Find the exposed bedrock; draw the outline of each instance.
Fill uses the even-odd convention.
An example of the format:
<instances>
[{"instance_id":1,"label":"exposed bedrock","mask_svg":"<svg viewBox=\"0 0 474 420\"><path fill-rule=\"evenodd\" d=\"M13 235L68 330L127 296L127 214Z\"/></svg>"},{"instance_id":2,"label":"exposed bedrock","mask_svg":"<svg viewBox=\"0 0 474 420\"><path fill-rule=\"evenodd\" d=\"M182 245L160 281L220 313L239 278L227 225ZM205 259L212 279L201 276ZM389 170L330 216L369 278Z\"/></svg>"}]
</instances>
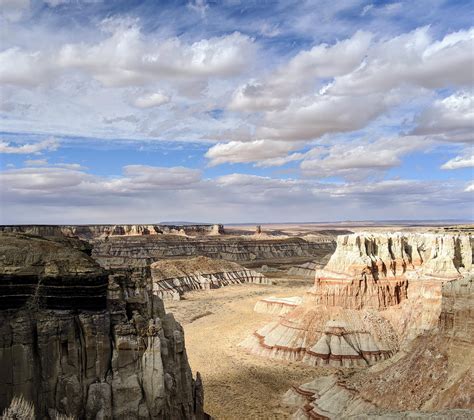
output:
<instances>
[{"instance_id":1,"label":"exposed bedrock","mask_svg":"<svg viewBox=\"0 0 474 420\"><path fill-rule=\"evenodd\" d=\"M151 275L153 287L153 293L163 299L179 299L186 292L194 290L205 290L214 289L233 284L249 283L262 284L272 284L270 280L260 273L252 270L248 270L236 263L222 260L217 260L205 257L198 257L191 259L178 259L164 260L151 264Z\"/></svg>"},{"instance_id":2,"label":"exposed bedrock","mask_svg":"<svg viewBox=\"0 0 474 420\"><path fill-rule=\"evenodd\" d=\"M18 234L0 234L0 285L3 289L0 311L0 412L9 405L14 396L21 396L34 403L37 418L52 416L55 412L81 419L196 419L207 418L203 411L203 393L200 379L194 381L186 356L183 330L170 313L166 314L161 300L151 293L151 287L144 278L131 279L125 275L108 273L84 253L52 240Z\"/></svg>"},{"instance_id":3,"label":"exposed bedrock","mask_svg":"<svg viewBox=\"0 0 474 420\"><path fill-rule=\"evenodd\" d=\"M294 310L296 307L300 305L303 299L300 297L289 297L279 298L271 296L260 300L255 304L254 311L260 313L266 313L276 315L283 315Z\"/></svg>"},{"instance_id":4,"label":"exposed bedrock","mask_svg":"<svg viewBox=\"0 0 474 420\"><path fill-rule=\"evenodd\" d=\"M317 269L321 268L321 265L314 262L308 262L298 265L296 265L292 267L288 270L288 275L301 277L310 278L314 279L315 273Z\"/></svg>"},{"instance_id":5,"label":"exposed bedrock","mask_svg":"<svg viewBox=\"0 0 474 420\"><path fill-rule=\"evenodd\" d=\"M126 266L141 267L147 267L153 262L168 258L204 256L212 258L244 263L248 262L272 260L277 261L295 258L305 258L312 259L326 255L334 251L334 242L329 239L318 241L308 241L298 238L261 240L237 238L224 238L214 239L210 237L205 238L144 236L134 237L110 237L106 240L100 240L94 241L93 257L105 268L118 268Z\"/></svg>"},{"instance_id":6,"label":"exposed bedrock","mask_svg":"<svg viewBox=\"0 0 474 420\"><path fill-rule=\"evenodd\" d=\"M132 236L169 234L198 236L203 235L218 235L224 233L224 227L220 224L194 224L180 225L158 224L119 224L117 225L10 225L0 226L0 231L23 233L41 236L59 236L76 237L87 240L112 236Z\"/></svg>"},{"instance_id":7,"label":"exposed bedrock","mask_svg":"<svg viewBox=\"0 0 474 420\"><path fill-rule=\"evenodd\" d=\"M363 233L338 237L337 248L324 269L316 271L315 284L293 310L280 312L282 301L265 299L255 305L258 310L282 315L279 319L261 328L241 344L255 354L272 357L303 361L312 365L353 366L366 366L390 357L409 341L421 333L434 327L441 311L441 289L444 283L469 275L472 270L472 252L469 236L438 234L378 234Z\"/></svg>"},{"instance_id":8,"label":"exposed bedrock","mask_svg":"<svg viewBox=\"0 0 474 420\"><path fill-rule=\"evenodd\" d=\"M436 327L413 340L393 358L364 371L359 371L353 374L339 374L317 378L313 381L289 390L283 399L286 404L299 407L293 418L297 419L318 418L401 418L409 417L424 418L472 418L474 414L474 370L471 363L474 358L474 287L472 277L446 282L442 288L441 311Z\"/></svg>"}]
</instances>

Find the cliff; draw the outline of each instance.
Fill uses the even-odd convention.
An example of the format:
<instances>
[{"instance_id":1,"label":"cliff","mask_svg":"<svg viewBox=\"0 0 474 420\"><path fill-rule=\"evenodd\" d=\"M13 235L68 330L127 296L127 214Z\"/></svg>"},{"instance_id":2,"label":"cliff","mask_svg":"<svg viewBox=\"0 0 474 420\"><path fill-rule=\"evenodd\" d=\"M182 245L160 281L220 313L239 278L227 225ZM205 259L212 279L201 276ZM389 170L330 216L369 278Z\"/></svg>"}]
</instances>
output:
<instances>
[{"instance_id":1,"label":"cliff","mask_svg":"<svg viewBox=\"0 0 474 420\"><path fill-rule=\"evenodd\" d=\"M87 240L101 238L105 238L111 236L130 236L153 235L188 235L192 236L211 235L219 235L224 233L224 226L219 224L185 225L143 224L119 224L117 225L10 225L0 226L0 231L7 232L13 232L30 234L40 236L59 236L76 237Z\"/></svg>"},{"instance_id":2,"label":"cliff","mask_svg":"<svg viewBox=\"0 0 474 420\"><path fill-rule=\"evenodd\" d=\"M259 355L302 361L312 365L351 366L366 366L390 357L411 339L434 326L441 310L441 288L444 283L470 274L472 270L472 252L469 236L442 234L378 234L362 233L338 237L336 250L323 270L316 270L314 286L308 291L301 304L271 323L261 328L242 343L244 347ZM272 304L281 306L280 302L270 302L266 299L259 307L265 306L267 312L280 313L269 308Z\"/></svg>"},{"instance_id":3,"label":"cliff","mask_svg":"<svg viewBox=\"0 0 474 420\"><path fill-rule=\"evenodd\" d=\"M330 241L318 242L309 242L299 238L258 240L250 238L201 237L151 236L137 236L133 237L110 237L106 240L99 240L93 241L93 257L105 268L138 267L146 267L153 262L163 259L204 256L215 259L220 259L242 263L271 260L278 261L297 258L310 259L317 257L322 257L334 251L334 243Z\"/></svg>"},{"instance_id":4,"label":"cliff","mask_svg":"<svg viewBox=\"0 0 474 420\"><path fill-rule=\"evenodd\" d=\"M474 370L471 363L474 358L474 290L473 277L447 282L442 288L441 311L436 327L413 340L407 347L392 359L366 370L350 374L339 374L315 379L311 382L291 389L283 396L286 404L300 406L293 419L322 418L399 418L405 417L434 418L471 418L474 414Z\"/></svg>"},{"instance_id":5,"label":"cliff","mask_svg":"<svg viewBox=\"0 0 474 420\"><path fill-rule=\"evenodd\" d=\"M151 288L145 279L107 272L86 254L59 241L20 234L2 233L0 237L0 285L1 289L0 314L0 412L9 405L13 397L21 396L34 404L37 418L62 414L81 419L131 419L169 418L178 419L198 419L207 418L203 411L203 392L200 378L194 382L185 351L183 330L170 314L165 313L162 301L151 293Z\"/></svg>"},{"instance_id":6,"label":"cliff","mask_svg":"<svg viewBox=\"0 0 474 420\"><path fill-rule=\"evenodd\" d=\"M222 260L217 260L204 257L198 257L191 259L180 259L164 260L151 264L151 275L153 287L153 293L163 299L178 299L186 292L194 290L205 290L218 288L229 285L247 282L259 284L271 284L271 280L267 279L264 275L255 271L246 269L238 264Z\"/></svg>"}]
</instances>

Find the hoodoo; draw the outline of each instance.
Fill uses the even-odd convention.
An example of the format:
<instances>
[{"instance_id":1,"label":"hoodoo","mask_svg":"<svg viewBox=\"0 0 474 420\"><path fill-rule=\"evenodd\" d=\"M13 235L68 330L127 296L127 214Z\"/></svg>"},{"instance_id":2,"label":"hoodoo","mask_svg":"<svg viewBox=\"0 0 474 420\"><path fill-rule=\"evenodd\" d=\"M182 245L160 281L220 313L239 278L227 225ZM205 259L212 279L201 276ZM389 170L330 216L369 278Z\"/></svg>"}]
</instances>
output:
<instances>
[{"instance_id":1,"label":"hoodoo","mask_svg":"<svg viewBox=\"0 0 474 420\"><path fill-rule=\"evenodd\" d=\"M435 325L441 310L441 287L446 282L461 278L472 271L472 251L469 237L464 235L392 233L385 234L359 233L358 234L338 236L336 250L323 270L316 270L315 282L300 304L277 320L261 328L241 344L254 353L271 357L298 360L314 365L349 366L366 366L389 357L410 339ZM282 313L271 309L272 304L281 306L282 301L265 299L256 305L271 313Z\"/></svg>"},{"instance_id":2,"label":"hoodoo","mask_svg":"<svg viewBox=\"0 0 474 420\"><path fill-rule=\"evenodd\" d=\"M23 398L34 405L36 418L55 418L60 414L76 418L127 419L171 418L176 419L204 419L201 381L193 379L187 359L182 328L171 315L165 312L162 301L151 293L145 279L132 283L126 275L114 274L103 269L88 255L59 238L55 240L17 233L0 233L0 413L16 398Z\"/></svg>"}]
</instances>

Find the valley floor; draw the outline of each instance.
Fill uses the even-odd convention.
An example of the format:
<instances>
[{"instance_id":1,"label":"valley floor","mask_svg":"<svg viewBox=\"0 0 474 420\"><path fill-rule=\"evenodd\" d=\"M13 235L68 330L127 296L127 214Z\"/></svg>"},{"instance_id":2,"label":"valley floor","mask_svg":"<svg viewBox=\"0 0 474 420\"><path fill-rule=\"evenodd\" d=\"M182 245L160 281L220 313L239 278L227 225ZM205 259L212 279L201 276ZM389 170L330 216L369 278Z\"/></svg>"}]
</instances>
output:
<instances>
[{"instance_id":1,"label":"valley floor","mask_svg":"<svg viewBox=\"0 0 474 420\"><path fill-rule=\"evenodd\" d=\"M216 419L288 419L292 411L281 404L281 396L291 387L310 381L317 376L330 373L329 369L308 366L301 363L272 360L248 354L237 345L256 329L272 319L269 315L254 313L253 308L257 300L265 296L301 296L313 283L312 279L304 280L276 279L277 285L261 285L247 284L232 286L210 291L200 291L186 294L185 300L167 303L166 309L174 313L176 319L184 326L187 353L193 372L199 371L203 377L205 397L205 411Z\"/></svg>"}]
</instances>

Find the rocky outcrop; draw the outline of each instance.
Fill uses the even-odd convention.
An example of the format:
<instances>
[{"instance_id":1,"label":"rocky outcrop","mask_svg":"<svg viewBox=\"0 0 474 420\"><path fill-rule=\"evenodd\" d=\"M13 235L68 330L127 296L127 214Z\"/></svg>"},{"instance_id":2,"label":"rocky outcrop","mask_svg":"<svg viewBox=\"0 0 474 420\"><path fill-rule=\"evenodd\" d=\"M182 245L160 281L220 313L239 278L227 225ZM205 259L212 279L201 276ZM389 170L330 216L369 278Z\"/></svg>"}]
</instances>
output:
<instances>
[{"instance_id":1,"label":"rocky outcrop","mask_svg":"<svg viewBox=\"0 0 474 420\"><path fill-rule=\"evenodd\" d=\"M301 297L293 297L279 298L271 296L260 300L255 304L254 311L258 313L264 313L276 315L283 315L291 311L303 302Z\"/></svg>"},{"instance_id":2,"label":"rocky outcrop","mask_svg":"<svg viewBox=\"0 0 474 420\"><path fill-rule=\"evenodd\" d=\"M294 388L288 391L283 398L285 404L300 407L293 418L297 419L318 418L395 418L417 416L417 409L422 411L418 417L428 418L471 418L474 414L474 371L471 364L474 356L474 286L472 277L446 283L442 289L442 298L441 311L436 328L418 337L392 359L366 370L350 374L339 374L318 378L311 382Z\"/></svg>"},{"instance_id":3,"label":"rocky outcrop","mask_svg":"<svg viewBox=\"0 0 474 420\"><path fill-rule=\"evenodd\" d=\"M151 287L144 278L131 279L125 275L108 273L87 255L60 242L21 234L0 234L0 286L3 292L0 310L0 412L7 408L15 395L34 403L37 418L65 414L80 419L145 419L156 418L197 419L206 418L202 404L202 385L200 380L193 381L185 350L183 330L170 314L165 313L162 301L151 293Z\"/></svg>"},{"instance_id":4,"label":"rocky outcrop","mask_svg":"<svg viewBox=\"0 0 474 420\"><path fill-rule=\"evenodd\" d=\"M445 282L455 280L472 272L472 252L469 237L461 235L419 234L362 234L338 236L337 248L324 269L316 271L314 286L308 291L301 304L278 319L258 330L241 344L255 354L292 360L302 360L312 365L351 366L366 366L389 358L411 339L434 326L441 310L441 287ZM260 306L269 304L263 300Z\"/></svg>"},{"instance_id":5,"label":"rocky outcrop","mask_svg":"<svg viewBox=\"0 0 474 420\"><path fill-rule=\"evenodd\" d=\"M89 240L99 238L105 238L111 236L130 236L153 235L181 235L186 236L219 235L224 233L224 227L220 224L206 224L198 225L190 224L182 225L146 224L121 224L117 225L22 225L0 226L0 231L7 232L13 232L30 234L40 236L56 236L77 237L81 239Z\"/></svg>"},{"instance_id":6,"label":"rocky outcrop","mask_svg":"<svg viewBox=\"0 0 474 420\"><path fill-rule=\"evenodd\" d=\"M249 270L235 263L222 260L217 260L204 257L198 257L191 259L180 259L164 260L151 264L151 274L153 286L153 293L163 299L172 299L179 300L184 293L195 290L206 290L218 288L233 284L249 283L264 284L272 284L270 280L260 273L252 270Z\"/></svg>"},{"instance_id":7,"label":"rocky outcrop","mask_svg":"<svg viewBox=\"0 0 474 420\"><path fill-rule=\"evenodd\" d=\"M285 259L321 257L334 251L334 242L329 241L319 242L309 242L299 238L281 239L265 239L259 240L248 238L202 237L198 238L157 236L110 237L106 240L98 240L93 242L94 247L93 256L105 268L138 267L147 267L153 262L164 259L203 256L215 259L220 259L242 263L272 260L277 261L284 261Z\"/></svg>"},{"instance_id":8,"label":"rocky outcrop","mask_svg":"<svg viewBox=\"0 0 474 420\"><path fill-rule=\"evenodd\" d=\"M302 264L291 267L288 271L288 275L293 276L308 278L314 279L315 274L316 270L317 269L321 268L321 265L314 262L308 262Z\"/></svg>"}]
</instances>

